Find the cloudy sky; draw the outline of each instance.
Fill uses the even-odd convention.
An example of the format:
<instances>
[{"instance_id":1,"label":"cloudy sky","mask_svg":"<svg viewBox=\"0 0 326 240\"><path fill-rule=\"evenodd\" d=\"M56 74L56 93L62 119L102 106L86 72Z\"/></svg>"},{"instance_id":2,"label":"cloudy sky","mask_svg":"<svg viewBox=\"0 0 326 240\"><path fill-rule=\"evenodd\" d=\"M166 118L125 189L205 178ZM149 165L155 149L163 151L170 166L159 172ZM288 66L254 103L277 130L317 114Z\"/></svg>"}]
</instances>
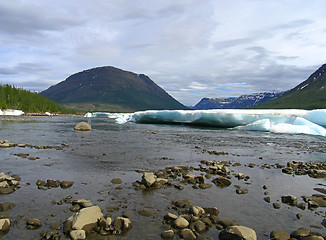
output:
<instances>
[{"instance_id":1,"label":"cloudy sky","mask_svg":"<svg viewBox=\"0 0 326 240\"><path fill-rule=\"evenodd\" d=\"M24 0L0 1L0 84L6 83L36 91L41 91L66 79L69 75L87 69L100 66L113 66L137 73L144 73L179 101L187 105L195 105L202 97L219 97L236 96L257 92L275 90L288 90L306 79L319 67L326 62L326 20L324 0L159 0Z\"/></svg>"}]
</instances>

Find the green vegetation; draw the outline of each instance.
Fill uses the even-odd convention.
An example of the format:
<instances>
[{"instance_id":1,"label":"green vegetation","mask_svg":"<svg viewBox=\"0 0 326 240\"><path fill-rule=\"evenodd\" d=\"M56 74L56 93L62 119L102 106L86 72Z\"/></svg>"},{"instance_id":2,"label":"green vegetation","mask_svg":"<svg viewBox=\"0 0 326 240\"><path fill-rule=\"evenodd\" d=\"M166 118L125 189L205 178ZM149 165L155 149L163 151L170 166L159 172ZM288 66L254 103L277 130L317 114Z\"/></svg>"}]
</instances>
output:
<instances>
[{"instance_id":1,"label":"green vegetation","mask_svg":"<svg viewBox=\"0 0 326 240\"><path fill-rule=\"evenodd\" d=\"M282 96L276 99L253 106L252 108L259 109L288 109L326 109L326 64L324 64L308 78L308 79L289 91Z\"/></svg>"},{"instance_id":2,"label":"green vegetation","mask_svg":"<svg viewBox=\"0 0 326 240\"><path fill-rule=\"evenodd\" d=\"M70 113L71 111L67 109L60 106L54 102L45 97L41 96L37 93L35 93L25 90L16 88L7 84L5 85L0 85L0 109L17 109L21 110L25 112L41 112L64 113Z\"/></svg>"}]
</instances>

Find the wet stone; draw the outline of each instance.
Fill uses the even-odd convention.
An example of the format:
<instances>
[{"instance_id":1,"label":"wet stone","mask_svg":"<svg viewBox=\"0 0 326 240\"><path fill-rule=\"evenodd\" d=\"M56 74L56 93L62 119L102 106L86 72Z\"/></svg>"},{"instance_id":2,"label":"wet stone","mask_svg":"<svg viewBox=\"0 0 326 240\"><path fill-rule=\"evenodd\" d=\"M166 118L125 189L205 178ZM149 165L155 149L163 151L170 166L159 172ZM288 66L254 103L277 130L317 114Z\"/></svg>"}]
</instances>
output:
<instances>
[{"instance_id":1,"label":"wet stone","mask_svg":"<svg viewBox=\"0 0 326 240\"><path fill-rule=\"evenodd\" d=\"M114 184L121 184L122 182L123 181L119 178L115 178L110 181Z\"/></svg>"},{"instance_id":2,"label":"wet stone","mask_svg":"<svg viewBox=\"0 0 326 240\"><path fill-rule=\"evenodd\" d=\"M162 233L161 235L162 239L173 239L174 235L174 231L172 230L167 230L163 232Z\"/></svg>"},{"instance_id":3,"label":"wet stone","mask_svg":"<svg viewBox=\"0 0 326 240\"><path fill-rule=\"evenodd\" d=\"M194 234L192 230L188 229L183 229L180 233L181 237L186 240L194 240L196 239L196 235Z\"/></svg>"},{"instance_id":4,"label":"wet stone","mask_svg":"<svg viewBox=\"0 0 326 240\"><path fill-rule=\"evenodd\" d=\"M302 228L297 229L297 230L292 232L291 235L291 237L299 239L297 238L300 238L305 237L309 235L310 234L310 230L302 227Z\"/></svg>"},{"instance_id":5,"label":"wet stone","mask_svg":"<svg viewBox=\"0 0 326 240\"><path fill-rule=\"evenodd\" d=\"M270 239L275 240L289 240L291 238L289 233L285 231L277 230L273 231L272 231L270 235Z\"/></svg>"},{"instance_id":6,"label":"wet stone","mask_svg":"<svg viewBox=\"0 0 326 240\"><path fill-rule=\"evenodd\" d=\"M280 204L278 203L273 203L274 210L275 209L280 209Z\"/></svg>"}]
</instances>

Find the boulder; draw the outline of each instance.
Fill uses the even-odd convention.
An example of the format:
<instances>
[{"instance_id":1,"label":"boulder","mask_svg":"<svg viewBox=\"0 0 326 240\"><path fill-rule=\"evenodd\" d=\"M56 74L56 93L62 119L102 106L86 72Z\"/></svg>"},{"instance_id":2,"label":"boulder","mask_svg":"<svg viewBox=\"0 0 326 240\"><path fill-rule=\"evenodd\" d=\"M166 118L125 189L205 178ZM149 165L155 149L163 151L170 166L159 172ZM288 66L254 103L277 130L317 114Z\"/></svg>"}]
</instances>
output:
<instances>
[{"instance_id":1,"label":"boulder","mask_svg":"<svg viewBox=\"0 0 326 240\"><path fill-rule=\"evenodd\" d=\"M91 129L91 127L88 123L84 122L79 122L74 128L74 130L79 131L90 131Z\"/></svg>"},{"instance_id":2,"label":"boulder","mask_svg":"<svg viewBox=\"0 0 326 240\"><path fill-rule=\"evenodd\" d=\"M98 220L100 220L103 216L103 214L101 210L98 206L94 206L90 207L87 207L82 209L78 212L72 217L72 229L79 230L85 230L86 232L91 230L92 228L96 227Z\"/></svg>"},{"instance_id":3,"label":"boulder","mask_svg":"<svg viewBox=\"0 0 326 240\"><path fill-rule=\"evenodd\" d=\"M11 224L9 219L7 218L3 219L0 219L0 232L4 232L9 230Z\"/></svg>"},{"instance_id":4,"label":"boulder","mask_svg":"<svg viewBox=\"0 0 326 240\"><path fill-rule=\"evenodd\" d=\"M220 232L219 237L220 240L231 240L229 239L236 240L257 240L256 232L252 229L247 227L241 226L232 226Z\"/></svg>"},{"instance_id":5,"label":"boulder","mask_svg":"<svg viewBox=\"0 0 326 240\"><path fill-rule=\"evenodd\" d=\"M150 172L144 172L142 178L142 182L146 187L150 187L156 180L156 175L155 177L154 173Z\"/></svg>"},{"instance_id":6,"label":"boulder","mask_svg":"<svg viewBox=\"0 0 326 240\"><path fill-rule=\"evenodd\" d=\"M128 218L120 217L116 217L113 222L113 226L118 229L122 231L126 231L132 228L132 221Z\"/></svg>"}]
</instances>

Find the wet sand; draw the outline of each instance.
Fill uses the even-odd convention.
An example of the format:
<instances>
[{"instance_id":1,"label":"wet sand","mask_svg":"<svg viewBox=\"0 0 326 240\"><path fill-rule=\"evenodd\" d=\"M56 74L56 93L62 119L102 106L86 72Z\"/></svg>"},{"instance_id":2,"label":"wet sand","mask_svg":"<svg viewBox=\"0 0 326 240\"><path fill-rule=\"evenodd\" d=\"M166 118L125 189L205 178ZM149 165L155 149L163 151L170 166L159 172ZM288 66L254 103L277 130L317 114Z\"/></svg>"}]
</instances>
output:
<instances>
[{"instance_id":1,"label":"wet sand","mask_svg":"<svg viewBox=\"0 0 326 240\"><path fill-rule=\"evenodd\" d=\"M97 119L88 120L93 130L89 132L77 132L73 130L76 123L86 119L76 118L31 118L36 121L0 121L0 139L7 139L17 144L29 144L25 147L19 146L0 149L0 171L8 175L18 174L20 178L20 188L10 194L1 195L0 203L11 202L17 205L9 210L11 225L9 232L3 234L2 239L37 239L42 231L51 231L50 226L55 221L61 226L74 213L69 210L72 204L61 201L69 196L73 199L87 199L101 208L104 214L110 214L114 217L121 216L127 212L134 225L128 232L117 236L118 239L161 239L161 233L165 230L164 217L167 213L173 211L172 201L180 199L188 199L192 205L219 208L219 218L233 220L241 225L254 229L259 239L269 239L269 234L274 230L284 230L290 233L301 227L326 235L326 231L322 223L325 216L325 207L319 207L313 210L308 209L308 203L305 210L282 203L281 196L290 195L297 197L299 203L305 202L301 196L310 196L321 193L313 189L325 187L325 178L319 179L306 175L284 174L277 164L286 166L289 161L308 162L321 162L325 160L326 140L322 137L299 135L280 135L265 133L234 131L219 129L195 128L184 126L150 125L130 124L118 125L109 120ZM198 176L207 174L199 169L203 160L217 162L226 160L231 185L223 188L217 186L211 181L220 175L213 175L211 179L205 178L205 183L213 184L211 188L195 189L192 184L186 183L181 175L169 180L174 184L181 185L183 190L167 185L159 189L135 190L133 183L142 179L142 171L154 172L161 169L180 166L192 167L189 173ZM35 182L40 179L45 180L74 181L73 185L66 189L58 187L39 189ZM37 230L27 230L25 221L30 218L39 218L43 225ZM217 240L220 232L215 225L200 235ZM247 194L236 194L236 187L249 190ZM235 178L238 172L250 177L246 180ZM115 178L121 179L123 183L115 184L110 181ZM279 203L281 209L274 209L272 203ZM150 216L144 216L143 210L151 212ZM265 201L266 196L270 198L270 203ZM62 228L58 232L63 236Z\"/></svg>"}]
</instances>

